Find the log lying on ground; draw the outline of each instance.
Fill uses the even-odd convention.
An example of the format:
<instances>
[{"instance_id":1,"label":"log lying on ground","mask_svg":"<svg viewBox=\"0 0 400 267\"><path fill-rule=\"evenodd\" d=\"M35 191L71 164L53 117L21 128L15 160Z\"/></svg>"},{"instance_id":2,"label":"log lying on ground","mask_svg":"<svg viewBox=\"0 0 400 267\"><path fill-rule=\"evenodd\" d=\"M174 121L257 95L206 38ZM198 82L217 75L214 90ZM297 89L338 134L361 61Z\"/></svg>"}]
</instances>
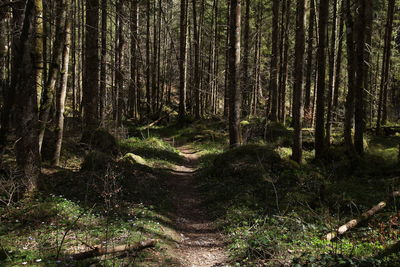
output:
<instances>
[{"instance_id":1,"label":"log lying on ground","mask_svg":"<svg viewBox=\"0 0 400 267\"><path fill-rule=\"evenodd\" d=\"M146 248L153 247L155 246L157 242L153 239L149 239L149 240L138 242L133 244L116 246L117 247L104 248L106 247L96 247L93 249L88 251L75 254L69 256L74 260L82 260L94 257L103 256L103 255L119 253L125 253L133 251L138 251L142 250Z\"/></svg>"},{"instance_id":2,"label":"log lying on ground","mask_svg":"<svg viewBox=\"0 0 400 267\"><path fill-rule=\"evenodd\" d=\"M360 223L369 219L370 218L385 207L386 207L388 202L389 202L395 197L396 197L400 196L400 191L396 191L392 193L391 193L387 200L381 202L376 205L369 210L363 213L357 218L349 221L343 225L341 226L335 231L328 233L325 237L326 240L330 241L334 239L338 236L343 234L349 230L355 227Z\"/></svg>"}]
</instances>

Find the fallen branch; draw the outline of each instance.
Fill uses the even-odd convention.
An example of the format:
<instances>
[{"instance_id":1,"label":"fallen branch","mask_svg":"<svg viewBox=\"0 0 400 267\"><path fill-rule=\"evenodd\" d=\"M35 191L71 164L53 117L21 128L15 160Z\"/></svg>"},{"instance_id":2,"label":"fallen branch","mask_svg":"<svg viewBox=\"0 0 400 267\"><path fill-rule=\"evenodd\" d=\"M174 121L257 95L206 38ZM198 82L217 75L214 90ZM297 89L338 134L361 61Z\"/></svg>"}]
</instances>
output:
<instances>
[{"instance_id":1,"label":"fallen branch","mask_svg":"<svg viewBox=\"0 0 400 267\"><path fill-rule=\"evenodd\" d=\"M134 251L138 251L142 250L146 248L153 247L156 245L157 241L153 239L148 239L150 240L143 241L128 245L123 245L117 246L113 248L95 247L94 249L88 251L75 254L69 256L74 260L82 260L94 257L103 256L103 255L119 253L126 252Z\"/></svg>"},{"instance_id":2,"label":"fallen branch","mask_svg":"<svg viewBox=\"0 0 400 267\"><path fill-rule=\"evenodd\" d=\"M391 193L390 197L386 200L381 202L374 206L369 210L363 213L357 218L349 221L343 225L341 226L335 231L328 233L325 237L326 240L330 241L338 237L338 236L343 234L349 230L355 227L360 223L367 220L381 210L386 207L388 202L389 202L394 198L400 196L400 191L396 191L392 193Z\"/></svg>"}]
</instances>

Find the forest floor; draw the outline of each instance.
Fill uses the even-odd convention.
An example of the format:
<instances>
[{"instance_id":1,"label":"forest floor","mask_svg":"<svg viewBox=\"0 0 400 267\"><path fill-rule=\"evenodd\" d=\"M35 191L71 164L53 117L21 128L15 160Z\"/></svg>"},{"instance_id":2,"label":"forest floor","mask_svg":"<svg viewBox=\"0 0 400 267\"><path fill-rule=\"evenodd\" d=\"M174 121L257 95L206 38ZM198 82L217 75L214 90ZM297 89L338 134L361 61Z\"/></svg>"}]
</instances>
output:
<instances>
[{"instance_id":1,"label":"forest floor","mask_svg":"<svg viewBox=\"0 0 400 267\"><path fill-rule=\"evenodd\" d=\"M19 194L21 184L14 172L15 160L11 151L0 160L0 261L0 267L27 265L37 267L82 266L180 267L201 266L214 267L223 266L400 266L400 259L397 254L381 259L377 255L399 241L400 233L400 201L395 201L368 221L331 243L322 237L347 221L354 218L386 198L389 193L400 188L400 165L398 161L400 136L380 136L368 135L366 139L367 151L363 159L350 159L343 150L341 135L336 133L331 147L322 161L314 161L312 131L304 129L304 162L300 165L290 160L292 130L282 125L272 125L265 131L261 120L254 119L242 125L246 145L233 149L229 149L225 122L218 120L206 120L184 125L169 124L149 127L145 126L128 125L124 128L97 129L89 143L82 143L80 131L72 127L67 133L60 167L53 168L44 160L39 194L23 199ZM125 254L109 255L74 261L73 256L97 247L113 247L135 243L153 239L157 240L155 247Z\"/></svg>"},{"instance_id":2,"label":"forest floor","mask_svg":"<svg viewBox=\"0 0 400 267\"><path fill-rule=\"evenodd\" d=\"M225 249L223 237L207 214L207 212L202 205L202 196L198 190L198 186L194 175L199 165L199 157L198 152L189 146L177 147L185 161L183 165L176 167L168 183L172 194L172 198L174 209L173 220L177 231L180 235L182 239L177 245L174 253L183 266L203 267L220 266L226 266L228 255Z\"/></svg>"}]
</instances>

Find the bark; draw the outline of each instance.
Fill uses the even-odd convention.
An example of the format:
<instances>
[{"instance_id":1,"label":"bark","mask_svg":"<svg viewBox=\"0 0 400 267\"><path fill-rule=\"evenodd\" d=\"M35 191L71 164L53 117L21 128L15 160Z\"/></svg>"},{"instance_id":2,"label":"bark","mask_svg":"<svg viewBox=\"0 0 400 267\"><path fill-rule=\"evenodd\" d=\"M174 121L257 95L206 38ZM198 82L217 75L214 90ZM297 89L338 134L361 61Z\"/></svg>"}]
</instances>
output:
<instances>
[{"instance_id":1,"label":"bark","mask_svg":"<svg viewBox=\"0 0 400 267\"><path fill-rule=\"evenodd\" d=\"M241 17L241 0L231 0L230 11L230 25L229 60L229 77L228 84L230 95L229 125L229 129L230 145L232 147L239 146L241 141L240 138L240 113L241 103L240 80L240 51Z\"/></svg>"},{"instance_id":2,"label":"bark","mask_svg":"<svg viewBox=\"0 0 400 267\"><path fill-rule=\"evenodd\" d=\"M100 121L103 125L105 118L105 111L107 95L107 14L108 16L107 7L107 0L101 0L101 54L100 79L99 112L100 117Z\"/></svg>"},{"instance_id":3,"label":"bark","mask_svg":"<svg viewBox=\"0 0 400 267\"><path fill-rule=\"evenodd\" d=\"M366 3L373 0L358 0L357 13L358 11L356 30L356 69L355 92L355 123L354 144L356 152L361 156L364 152L364 142L365 120L365 102L364 83L365 67L364 69L365 42L366 20Z\"/></svg>"},{"instance_id":4,"label":"bark","mask_svg":"<svg viewBox=\"0 0 400 267\"><path fill-rule=\"evenodd\" d=\"M70 0L65 0L65 8L67 13L66 24L65 23L64 45L62 58L61 79L59 88L57 92L56 103L56 117L55 122L56 124L54 133L56 138L55 141L55 147L52 159L53 166L58 166L59 164L62 144L63 139L64 125L64 116L66 95L67 91L68 79L70 57L71 35L71 30L70 7L71 5Z\"/></svg>"},{"instance_id":5,"label":"bark","mask_svg":"<svg viewBox=\"0 0 400 267\"><path fill-rule=\"evenodd\" d=\"M337 110L339 102L340 89L341 85L341 69L342 63L343 47L344 19L344 2L342 1L341 7L341 11L339 19L338 43L336 59L336 68L335 73L334 88L333 107L333 111L337 121Z\"/></svg>"},{"instance_id":6,"label":"bark","mask_svg":"<svg viewBox=\"0 0 400 267\"><path fill-rule=\"evenodd\" d=\"M15 78L17 78L16 93L17 104L15 108L16 116L16 132L17 136L16 149L16 158L17 164L28 191L34 191L37 187L37 182L40 172L40 157L38 143L38 112L37 95L35 81L34 62L33 64L30 52L32 48L31 45L33 41L30 37L30 33L32 29L31 25L33 20L34 4L34 0L28 0L26 3L24 20L20 38L19 52L21 61L13 71L17 72Z\"/></svg>"},{"instance_id":7,"label":"bark","mask_svg":"<svg viewBox=\"0 0 400 267\"><path fill-rule=\"evenodd\" d=\"M332 115L333 97L334 93L335 83L334 85L335 79L336 61L336 51L337 45L336 47L337 33L337 21L338 0L333 0L333 12L332 27L330 43L329 67L329 78L328 87L327 108L326 131L326 143L329 148L331 141Z\"/></svg>"},{"instance_id":8,"label":"bark","mask_svg":"<svg viewBox=\"0 0 400 267\"><path fill-rule=\"evenodd\" d=\"M39 121L40 126L39 139L39 151L41 151L42 146L46 128L48 123L51 110L52 106L53 106L56 87L57 78L59 74L60 70L62 51L63 53L64 32L66 17L65 0L63 0L57 3L56 35L54 44L53 49L52 59L48 75L48 79L45 84L42 102L40 106Z\"/></svg>"},{"instance_id":9,"label":"bark","mask_svg":"<svg viewBox=\"0 0 400 267\"><path fill-rule=\"evenodd\" d=\"M181 0L180 19L180 47L179 70L179 119L182 123L184 121L186 114L186 91L187 81L186 83L187 75L187 18L187 0Z\"/></svg>"},{"instance_id":10,"label":"bark","mask_svg":"<svg viewBox=\"0 0 400 267\"><path fill-rule=\"evenodd\" d=\"M131 73L130 96L130 116L135 119L137 118L139 106L139 79L138 75L139 71L138 69L139 65L138 63L139 55L138 47L139 49L138 42L139 18L139 5L138 0L133 0L131 8L131 30L132 28L131 35Z\"/></svg>"},{"instance_id":11,"label":"bark","mask_svg":"<svg viewBox=\"0 0 400 267\"><path fill-rule=\"evenodd\" d=\"M118 27L118 40L117 57L116 84L117 82L116 99L116 107L114 107L116 110L116 121L118 126L122 126L123 106L123 101L124 79L124 73L125 75L123 56L126 45L124 34L125 21L124 4L124 0L119 0L117 5Z\"/></svg>"},{"instance_id":12,"label":"bark","mask_svg":"<svg viewBox=\"0 0 400 267\"><path fill-rule=\"evenodd\" d=\"M315 155L317 159L322 158L325 148L324 142L325 140L324 136L325 110L325 93L326 85L325 81L326 69L326 46L327 26L329 11L329 0L325 0L320 2L319 9L319 23L318 34L319 42L317 51L318 71L317 83L316 110L315 140Z\"/></svg>"},{"instance_id":13,"label":"bark","mask_svg":"<svg viewBox=\"0 0 400 267\"><path fill-rule=\"evenodd\" d=\"M15 3L12 7L12 17L11 22L12 26L11 53L11 62L12 70L18 70L20 67L22 59L22 49L21 47L24 43L20 41L21 33L23 25L25 5L23 1ZM0 141L0 145L2 146L6 145L7 137L11 124L11 117L15 102L16 89L19 78L19 71L12 71L11 76L11 81L10 85L6 87L3 93L4 99L4 106L2 110L1 117Z\"/></svg>"},{"instance_id":14,"label":"bark","mask_svg":"<svg viewBox=\"0 0 400 267\"><path fill-rule=\"evenodd\" d=\"M201 76L200 69L200 45L201 47L200 40L199 27L198 23L197 8L196 0L192 0L193 9L193 29L194 51L194 80L195 102L195 106L194 111L196 119L200 119L200 74Z\"/></svg>"},{"instance_id":15,"label":"bark","mask_svg":"<svg viewBox=\"0 0 400 267\"><path fill-rule=\"evenodd\" d=\"M245 12L244 28L243 61L243 66L242 81L243 103L242 102L243 108L243 115L245 116L249 115L250 109L250 98L251 86L249 74L249 68L250 46L250 7L251 1L247 0L245 2L246 7Z\"/></svg>"},{"instance_id":16,"label":"bark","mask_svg":"<svg viewBox=\"0 0 400 267\"><path fill-rule=\"evenodd\" d=\"M225 57L225 73L224 94L224 117L227 118L229 117L229 106L230 100L229 102L230 97L229 92L230 94L228 87L229 87L228 83L229 77L229 61L230 33L230 24L229 26L231 7L230 9L231 1L228 1L226 15L227 15L226 22L227 22L226 29L226 40L225 45L226 47L225 52L226 50Z\"/></svg>"},{"instance_id":17,"label":"bark","mask_svg":"<svg viewBox=\"0 0 400 267\"><path fill-rule=\"evenodd\" d=\"M270 119L274 122L278 120L278 62L278 55L279 49L278 45L279 25L279 6L280 0L272 0L272 10L273 14L272 19L272 45L270 73L270 82L271 106Z\"/></svg>"},{"instance_id":18,"label":"bark","mask_svg":"<svg viewBox=\"0 0 400 267\"><path fill-rule=\"evenodd\" d=\"M7 36L8 34L6 24L6 11L0 10L0 90L2 93L2 99L3 103L2 104L6 101L6 96L7 98L6 92L8 89L8 82L6 77L7 73L6 71L7 69L7 55L9 52L7 41ZM0 110L0 112L4 111ZM0 146L1 148L1 143ZM1 117L1 113L0 114Z\"/></svg>"},{"instance_id":19,"label":"bark","mask_svg":"<svg viewBox=\"0 0 400 267\"><path fill-rule=\"evenodd\" d=\"M393 26L394 9L395 5L395 0L389 0L388 5L386 27L385 25L384 48L382 64L381 77L378 109L377 126L377 130L379 134L381 126L386 124L387 116L387 100L388 90L389 74L391 51L391 46Z\"/></svg>"},{"instance_id":20,"label":"bark","mask_svg":"<svg viewBox=\"0 0 400 267\"><path fill-rule=\"evenodd\" d=\"M292 159L300 164L302 160L302 123L303 101L303 64L305 44L305 29L304 25L305 5L305 0L298 0L296 10L296 31L295 54L295 61L294 65L295 71L295 75L293 99L293 124L294 128L293 139L293 150Z\"/></svg>"},{"instance_id":21,"label":"bark","mask_svg":"<svg viewBox=\"0 0 400 267\"><path fill-rule=\"evenodd\" d=\"M280 99L277 101L280 101L279 118L282 123L285 124L286 118L286 91L288 75L288 71L289 55L288 56L289 48L289 25L291 6L291 0L287 0L286 5L285 20L281 38L282 40L282 59L280 72L279 79L279 91ZM283 19L282 22L283 24Z\"/></svg>"},{"instance_id":22,"label":"bark","mask_svg":"<svg viewBox=\"0 0 400 267\"><path fill-rule=\"evenodd\" d=\"M98 127L98 114L97 110L98 104L99 80L99 60L98 43L99 35L98 31L99 25L99 0L86 0L86 25L85 48L84 76L83 97L82 101L83 111L83 119L86 130L90 131L91 130Z\"/></svg>"},{"instance_id":23,"label":"bark","mask_svg":"<svg viewBox=\"0 0 400 267\"><path fill-rule=\"evenodd\" d=\"M311 103L311 86L313 66L313 60L314 32L315 10L314 0L309 0L310 2L310 9L308 30L307 49L307 59L305 75L305 105L304 103L305 112L307 119L311 118L310 114L311 110L310 111Z\"/></svg>"},{"instance_id":24,"label":"bark","mask_svg":"<svg viewBox=\"0 0 400 267\"><path fill-rule=\"evenodd\" d=\"M152 100L151 91L150 70L150 0L147 1L146 10L146 14L147 12L146 19L147 17L146 24L146 102L148 114L152 112L151 98Z\"/></svg>"},{"instance_id":25,"label":"bark","mask_svg":"<svg viewBox=\"0 0 400 267\"><path fill-rule=\"evenodd\" d=\"M348 152L353 153L354 151L354 147L352 137L352 133L354 113L354 102L355 80L355 59L354 36L354 25L353 18L351 10L351 0L345 0L346 26L346 34L347 52L347 56L348 90L346 98L345 109L344 135L344 139L346 148Z\"/></svg>"},{"instance_id":26,"label":"bark","mask_svg":"<svg viewBox=\"0 0 400 267\"><path fill-rule=\"evenodd\" d=\"M35 73L35 83L37 95L37 103L40 105L43 86L44 59L44 39L43 12L43 4L42 0L35 0L35 16L34 23L35 45L35 57L34 61Z\"/></svg>"}]
</instances>

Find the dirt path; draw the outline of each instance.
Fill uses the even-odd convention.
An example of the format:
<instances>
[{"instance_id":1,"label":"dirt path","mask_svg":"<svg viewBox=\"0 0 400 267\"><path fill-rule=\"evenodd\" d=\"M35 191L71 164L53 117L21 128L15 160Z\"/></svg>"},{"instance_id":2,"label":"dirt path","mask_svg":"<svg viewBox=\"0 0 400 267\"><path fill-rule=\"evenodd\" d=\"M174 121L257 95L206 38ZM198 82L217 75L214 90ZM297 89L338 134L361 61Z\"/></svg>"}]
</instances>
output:
<instances>
[{"instance_id":1,"label":"dirt path","mask_svg":"<svg viewBox=\"0 0 400 267\"><path fill-rule=\"evenodd\" d=\"M176 213L174 217L177 230L181 237L181 241L177 246L174 252L182 266L203 267L230 266L226 263L228 259L223 240L221 235L214 226L212 221L207 217L207 213L201 205L201 196L197 190L194 173L198 165L198 156L195 151L189 147L178 147L187 162L182 166L177 166L170 184Z\"/></svg>"}]
</instances>

